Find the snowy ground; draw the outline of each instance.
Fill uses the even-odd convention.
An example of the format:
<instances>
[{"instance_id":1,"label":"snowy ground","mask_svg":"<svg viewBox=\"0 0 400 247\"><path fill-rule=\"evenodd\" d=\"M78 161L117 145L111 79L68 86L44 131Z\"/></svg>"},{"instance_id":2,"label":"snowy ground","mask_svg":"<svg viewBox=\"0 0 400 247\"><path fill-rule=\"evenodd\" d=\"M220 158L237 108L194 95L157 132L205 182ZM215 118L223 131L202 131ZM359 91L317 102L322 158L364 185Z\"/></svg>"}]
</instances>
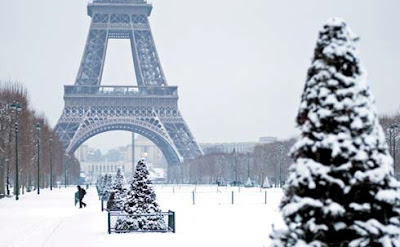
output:
<instances>
[{"instance_id":1,"label":"snowy ground","mask_svg":"<svg viewBox=\"0 0 400 247\"><path fill-rule=\"evenodd\" d=\"M268 246L269 240L268 236L271 230L271 224L282 225L282 221L277 209L282 193L280 189L267 189L267 204L264 204L265 198L265 191L258 188L245 189L231 188L207 186L196 186L195 205L193 205L193 186L161 186L156 186L157 200L164 211L172 210L176 212L176 233L151 233L107 234L107 212L102 212L95 188L90 188L84 200L88 204L87 208L81 209L73 206L75 187L50 190L41 190L40 196L32 192L21 196L17 203L14 198L0 199L0 246L4 247L37 246L49 247L94 246L98 247L107 246L172 246L176 247L199 246L236 246L257 247ZM232 191L234 191L234 203L232 206Z\"/></svg>"}]
</instances>

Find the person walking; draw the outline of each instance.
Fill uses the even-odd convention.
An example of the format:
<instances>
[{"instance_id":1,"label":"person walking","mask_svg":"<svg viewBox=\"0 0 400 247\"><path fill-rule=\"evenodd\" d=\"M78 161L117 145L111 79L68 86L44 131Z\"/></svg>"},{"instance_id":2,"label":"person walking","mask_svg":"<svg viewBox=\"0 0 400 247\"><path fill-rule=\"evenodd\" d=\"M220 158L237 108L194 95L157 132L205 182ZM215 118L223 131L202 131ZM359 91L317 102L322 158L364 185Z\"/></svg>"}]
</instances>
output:
<instances>
[{"instance_id":1,"label":"person walking","mask_svg":"<svg viewBox=\"0 0 400 247\"><path fill-rule=\"evenodd\" d=\"M86 193L85 189L81 188L78 184L77 189L79 190L77 191L78 195L79 203L81 209L83 204L84 208L85 207L88 205L82 201L84 197L86 194Z\"/></svg>"}]
</instances>

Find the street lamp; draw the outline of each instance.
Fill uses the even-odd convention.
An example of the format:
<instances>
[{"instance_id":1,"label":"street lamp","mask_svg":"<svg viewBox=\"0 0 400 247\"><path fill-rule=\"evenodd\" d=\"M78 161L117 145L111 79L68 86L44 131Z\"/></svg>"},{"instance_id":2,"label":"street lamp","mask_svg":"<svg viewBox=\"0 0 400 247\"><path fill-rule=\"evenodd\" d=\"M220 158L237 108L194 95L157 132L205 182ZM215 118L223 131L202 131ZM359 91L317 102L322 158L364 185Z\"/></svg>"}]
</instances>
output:
<instances>
[{"instance_id":1,"label":"street lamp","mask_svg":"<svg viewBox=\"0 0 400 247\"><path fill-rule=\"evenodd\" d=\"M50 190L52 190L53 186L53 178L52 163L52 141L53 141L51 136L49 137L50 149Z\"/></svg>"},{"instance_id":2,"label":"street lamp","mask_svg":"<svg viewBox=\"0 0 400 247\"><path fill-rule=\"evenodd\" d=\"M9 160L8 158L4 160L6 161L4 162L7 162L7 175L6 179L7 187L7 194L9 197L10 193L10 179L9 181L10 177L9 178L10 174L10 169L9 164Z\"/></svg>"},{"instance_id":3,"label":"street lamp","mask_svg":"<svg viewBox=\"0 0 400 247\"><path fill-rule=\"evenodd\" d=\"M388 129L389 129L389 138L390 150L393 157L394 172L395 172L396 164L396 138L397 136L395 134L396 129L399 127L397 124L394 124L390 125Z\"/></svg>"},{"instance_id":4,"label":"street lamp","mask_svg":"<svg viewBox=\"0 0 400 247\"><path fill-rule=\"evenodd\" d=\"M248 172L248 177L250 180L250 152L247 152L247 166L248 170L247 168Z\"/></svg>"},{"instance_id":5,"label":"street lamp","mask_svg":"<svg viewBox=\"0 0 400 247\"><path fill-rule=\"evenodd\" d=\"M283 157L283 147L281 143L279 146L279 184L281 189L283 185L282 174L282 167L283 159L282 161Z\"/></svg>"},{"instance_id":6,"label":"street lamp","mask_svg":"<svg viewBox=\"0 0 400 247\"><path fill-rule=\"evenodd\" d=\"M15 113L15 160L16 166L15 177L15 192L16 200L20 199L19 198L19 185L18 180L19 176L18 159L18 115L20 111L21 113L22 108L21 104L17 101L13 101L10 107Z\"/></svg>"},{"instance_id":7,"label":"street lamp","mask_svg":"<svg viewBox=\"0 0 400 247\"><path fill-rule=\"evenodd\" d=\"M238 179L237 163L236 156L236 150L234 147L233 151L234 159L235 178L234 185L235 185L239 186Z\"/></svg>"},{"instance_id":8,"label":"street lamp","mask_svg":"<svg viewBox=\"0 0 400 247\"><path fill-rule=\"evenodd\" d=\"M36 127L37 133L36 131L37 137L37 170L37 194L40 194L40 132L41 128L39 122L38 124L37 122Z\"/></svg>"},{"instance_id":9,"label":"street lamp","mask_svg":"<svg viewBox=\"0 0 400 247\"><path fill-rule=\"evenodd\" d=\"M69 160L69 156L68 154L64 154L64 160L65 158L64 165L64 177L65 189L67 186L67 163Z\"/></svg>"}]
</instances>

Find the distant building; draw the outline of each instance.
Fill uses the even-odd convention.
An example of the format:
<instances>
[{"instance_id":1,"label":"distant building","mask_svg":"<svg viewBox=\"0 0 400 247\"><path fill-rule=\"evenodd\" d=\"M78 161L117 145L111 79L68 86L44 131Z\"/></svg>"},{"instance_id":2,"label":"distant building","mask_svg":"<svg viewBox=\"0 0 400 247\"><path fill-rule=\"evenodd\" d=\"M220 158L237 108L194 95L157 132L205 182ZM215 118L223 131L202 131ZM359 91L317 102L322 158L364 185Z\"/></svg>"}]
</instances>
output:
<instances>
[{"instance_id":1,"label":"distant building","mask_svg":"<svg viewBox=\"0 0 400 247\"><path fill-rule=\"evenodd\" d=\"M81 166L81 173L84 173L86 177L86 181L90 183L91 181L92 183L96 182L97 178L102 176L106 174L110 174L114 176L116 173L119 166L127 179L131 178L133 174L132 169L132 162L126 162L120 161L118 162L80 162ZM165 178L165 168L155 167L152 163L148 163L148 169L150 174L150 178L157 181L163 181Z\"/></svg>"},{"instance_id":2,"label":"distant building","mask_svg":"<svg viewBox=\"0 0 400 247\"><path fill-rule=\"evenodd\" d=\"M125 174L130 177L132 173L132 145L128 145L114 148L113 151L118 153L118 157L123 157L119 161L111 162L106 154L100 155L100 159L96 156L94 160L89 154L97 151L83 144L75 153L75 155L81 163L81 171L85 173L87 180L95 181L98 177L108 173L112 174L116 173L118 167L121 167ZM160 149L155 144L145 137L139 135L135 135L136 137L134 142L135 146L135 163L142 158L146 159L151 178L155 179L158 181L162 181L166 176L167 163Z\"/></svg>"},{"instance_id":3,"label":"distant building","mask_svg":"<svg viewBox=\"0 0 400 247\"><path fill-rule=\"evenodd\" d=\"M89 149L88 145L81 145L75 152L74 154L77 159L82 162L84 162L88 160Z\"/></svg>"},{"instance_id":4,"label":"distant building","mask_svg":"<svg viewBox=\"0 0 400 247\"><path fill-rule=\"evenodd\" d=\"M259 143L264 144L272 143L277 141L278 140L277 137L273 137L268 136L264 137L260 137L259 139Z\"/></svg>"},{"instance_id":5,"label":"distant building","mask_svg":"<svg viewBox=\"0 0 400 247\"><path fill-rule=\"evenodd\" d=\"M86 176L86 180L90 182L95 182L97 178L102 176L106 174L110 174L115 175L119 166L122 170L127 175L132 173L131 164L130 162L124 162L120 161L118 162L80 162L81 166L81 171L82 173L83 171Z\"/></svg>"},{"instance_id":6,"label":"distant building","mask_svg":"<svg viewBox=\"0 0 400 247\"><path fill-rule=\"evenodd\" d=\"M135 140L135 156L136 160L137 160L141 158L146 158L147 162L153 164L153 165L158 167L162 167L166 165L166 162L162 153L160 149L152 142L148 139L142 136L138 135L137 136Z\"/></svg>"},{"instance_id":7,"label":"distant building","mask_svg":"<svg viewBox=\"0 0 400 247\"><path fill-rule=\"evenodd\" d=\"M200 146L203 150L205 154L216 153L233 153L231 152L244 153L253 152L256 145L271 143L276 142L278 138L274 137L260 137L260 138L258 142L241 142L219 143L201 143L199 144Z\"/></svg>"},{"instance_id":8,"label":"distant building","mask_svg":"<svg viewBox=\"0 0 400 247\"><path fill-rule=\"evenodd\" d=\"M238 142L236 143L201 143L199 144L205 154L216 153L230 153L236 151L234 152L242 153L253 152L254 148L258 143L259 142Z\"/></svg>"}]
</instances>

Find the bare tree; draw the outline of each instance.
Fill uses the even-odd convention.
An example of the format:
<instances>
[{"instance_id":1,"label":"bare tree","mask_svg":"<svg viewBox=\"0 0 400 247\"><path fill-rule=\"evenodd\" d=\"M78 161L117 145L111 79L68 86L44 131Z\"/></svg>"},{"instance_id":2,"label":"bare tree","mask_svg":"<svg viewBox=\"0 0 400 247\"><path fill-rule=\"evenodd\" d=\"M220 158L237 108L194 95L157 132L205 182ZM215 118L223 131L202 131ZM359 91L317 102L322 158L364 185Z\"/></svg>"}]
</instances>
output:
<instances>
[{"instance_id":1,"label":"bare tree","mask_svg":"<svg viewBox=\"0 0 400 247\"><path fill-rule=\"evenodd\" d=\"M22 189L23 194L26 188L29 192L30 188L37 187L38 173L38 157L40 162L40 182L39 187L44 188L49 187L51 172L54 181L61 180L64 171L63 167L64 151L61 143L54 131L50 126L44 114L38 114L30 107L28 94L26 89L21 84L14 82L0 82L0 195L9 194L9 187L15 185L16 174L18 174L18 190ZM74 182L78 179L80 170L80 165L78 160L72 156L69 163L69 181ZM11 106L14 102L18 102L21 107L21 112L13 111ZM18 171L15 170L16 166L16 148L18 148ZM40 132L35 127L38 122L40 125ZM16 131L16 123L18 123L18 134ZM38 141L39 143L39 154L38 151ZM52 142L50 145L50 136Z\"/></svg>"}]
</instances>

